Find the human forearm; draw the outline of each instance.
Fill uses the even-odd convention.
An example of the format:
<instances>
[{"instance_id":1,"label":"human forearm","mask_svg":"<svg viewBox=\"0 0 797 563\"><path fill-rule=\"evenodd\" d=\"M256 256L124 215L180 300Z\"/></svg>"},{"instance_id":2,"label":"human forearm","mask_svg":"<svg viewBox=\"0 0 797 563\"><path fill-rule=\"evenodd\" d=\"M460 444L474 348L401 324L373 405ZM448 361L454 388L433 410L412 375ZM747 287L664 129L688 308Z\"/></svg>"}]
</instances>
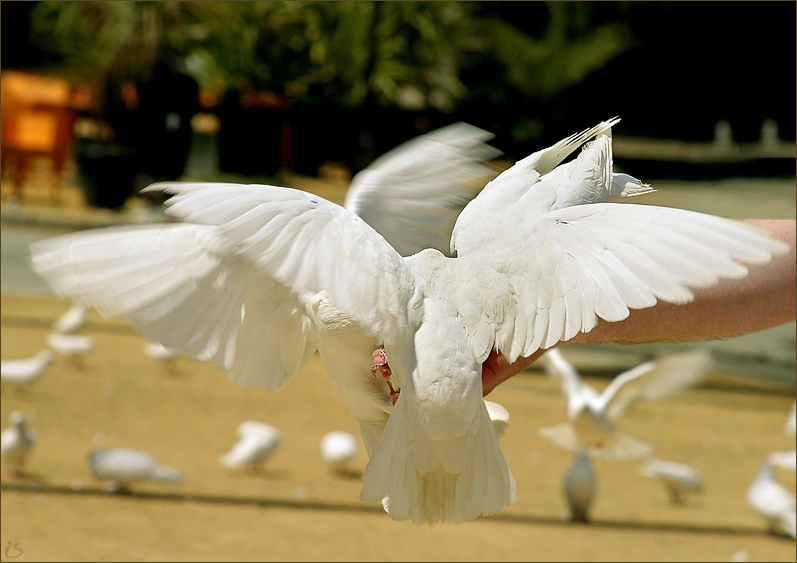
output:
<instances>
[{"instance_id":1,"label":"human forearm","mask_svg":"<svg viewBox=\"0 0 797 563\"><path fill-rule=\"evenodd\" d=\"M780 325L794 320L797 315L797 291L795 287L795 220L745 220L747 224L769 232L789 244L791 248L787 255L776 257L767 265L750 267L748 276L738 280L723 280L713 287L694 291L695 300L684 306L661 302L650 308L632 311L626 320L611 323L602 321L589 333L579 333L567 343L586 343L609 342L631 344L649 342L677 342L705 340L734 336ZM498 385L532 364L545 351L539 351L530 357L520 358L511 365L501 355L493 353L485 362L483 368L483 390L485 395Z\"/></svg>"}]
</instances>

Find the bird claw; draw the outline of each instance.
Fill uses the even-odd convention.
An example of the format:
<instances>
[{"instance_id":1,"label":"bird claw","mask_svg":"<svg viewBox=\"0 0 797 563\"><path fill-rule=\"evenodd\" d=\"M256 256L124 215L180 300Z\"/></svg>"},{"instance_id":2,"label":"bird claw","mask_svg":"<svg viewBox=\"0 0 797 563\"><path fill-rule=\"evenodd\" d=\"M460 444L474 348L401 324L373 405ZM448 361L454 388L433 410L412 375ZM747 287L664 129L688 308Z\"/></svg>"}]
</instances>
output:
<instances>
[{"instance_id":1,"label":"bird claw","mask_svg":"<svg viewBox=\"0 0 797 563\"><path fill-rule=\"evenodd\" d=\"M383 378L387 384L390 390L389 395L394 406L399 397L400 389L393 389L391 378L392 372L388 363L384 347L379 346L373 353L373 362L370 369L373 376L376 377L377 372L381 372Z\"/></svg>"}]
</instances>

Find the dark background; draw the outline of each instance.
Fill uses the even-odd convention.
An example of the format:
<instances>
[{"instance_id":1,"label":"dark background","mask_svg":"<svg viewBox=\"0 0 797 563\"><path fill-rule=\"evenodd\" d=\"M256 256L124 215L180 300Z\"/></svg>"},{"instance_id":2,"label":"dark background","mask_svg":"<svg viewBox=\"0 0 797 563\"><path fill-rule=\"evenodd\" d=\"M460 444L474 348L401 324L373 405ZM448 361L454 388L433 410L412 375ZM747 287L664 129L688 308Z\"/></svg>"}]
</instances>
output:
<instances>
[{"instance_id":1,"label":"dark background","mask_svg":"<svg viewBox=\"0 0 797 563\"><path fill-rule=\"evenodd\" d=\"M697 141L712 140L716 122L725 119L732 125L734 139L741 142L758 140L763 120L773 119L778 123L780 139L795 140L796 79L795 2L777 1L712 2L592 2L593 22L624 21L634 33L634 46L550 102L529 101L516 94L496 106L486 106L482 97L464 101L454 115L441 117L441 121L465 120L493 131L497 135L495 143L511 157L524 157L529 151L559 140L563 132L576 131L618 114L624 121L616 128L617 134ZM37 69L52 63L47 54L33 46L28 39L30 10L35 2L2 1L2 68ZM481 8L487 14L497 14L529 34L541 33L547 13L542 2L483 2ZM504 133L518 114L533 115L543 123L541 136L530 146L517 145ZM490 76L479 70L462 77L473 91L489 87ZM397 127L393 138L383 139L375 154L412 136L415 132Z\"/></svg>"}]
</instances>

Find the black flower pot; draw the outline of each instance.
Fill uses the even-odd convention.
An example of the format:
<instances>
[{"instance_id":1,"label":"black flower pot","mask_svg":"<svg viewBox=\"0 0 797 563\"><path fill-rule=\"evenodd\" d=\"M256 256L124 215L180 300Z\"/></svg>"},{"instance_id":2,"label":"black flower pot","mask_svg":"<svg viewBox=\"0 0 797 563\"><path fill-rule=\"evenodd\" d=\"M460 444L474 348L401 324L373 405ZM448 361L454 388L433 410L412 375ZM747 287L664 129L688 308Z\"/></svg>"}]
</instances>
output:
<instances>
[{"instance_id":1,"label":"black flower pot","mask_svg":"<svg viewBox=\"0 0 797 563\"><path fill-rule=\"evenodd\" d=\"M83 188L87 203L92 206L101 208L116 209L121 207L133 192L135 177L138 171L138 162L136 150L131 147L115 143L84 139L76 139L73 149L77 167L77 178L79 185Z\"/></svg>"}]
</instances>

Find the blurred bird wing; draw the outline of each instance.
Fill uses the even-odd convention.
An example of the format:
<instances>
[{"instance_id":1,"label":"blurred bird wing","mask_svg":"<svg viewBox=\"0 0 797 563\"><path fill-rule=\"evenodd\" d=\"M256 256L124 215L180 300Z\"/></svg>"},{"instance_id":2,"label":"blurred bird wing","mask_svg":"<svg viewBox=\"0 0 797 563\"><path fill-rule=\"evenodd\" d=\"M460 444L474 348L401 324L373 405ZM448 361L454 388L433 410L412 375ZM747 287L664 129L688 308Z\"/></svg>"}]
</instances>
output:
<instances>
[{"instance_id":1,"label":"blurred bird wing","mask_svg":"<svg viewBox=\"0 0 797 563\"><path fill-rule=\"evenodd\" d=\"M449 253L452 227L462 209L496 173L483 162L499 156L501 152L485 143L494 136L490 133L465 123L459 122L412 139L383 155L354 177L347 193L345 207L362 218L378 232L404 257L426 248L435 248L444 253Z\"/></svg>"},{"instance_id":2,"label":"blurred bird wing","mask_svg":"<svg viewBox=\"0 0 797 563\"><path fill-rule=\"evenodd\" d=\"M537 216L526 216L522 207L505 210L504 231L484 239L479 247L461 255L456 259L463 271L488 267L505 276L515 303L494 326L495 346L511 363L521 356L529 356L540 348L545 349L595 327L599 318L612 323L626 318L630 310L652 307L658 299L677 304L689 303L694 296L690 288L710 287L722 277L741 278L748 273L743 263L760 264L768 262L773 255L787 252L788 245L767 234L743 224L713 216L685 210L632 204L597 203L560 209ZM472 313L463 315L463 324L471 335L485 323L478 318L481 309L476 305ZM463 311L468 306L459 302Z\"/></svg>"},{"instance_id":3,"label":"blurred bird wing","mask_svg":"<svg viewBox=\"0 0 797 563\"><path fill-rule=\"evenodd\" d=\"M393 283L403 275L399 255L368 226L345 209L309 194L286 188L217 184L169 184L150 186L177 194L167 202L168 213L186 223L138 227L110 228L71 234L42 241L31 246L33 269L45 278L56 293L93 307L104 314L117 314L128 318L149 338L180 349L193 358L212 361L242 385L277 388L304 364L316 348L302 295L324 289L372 334L398 333L391 311L402 310L398 303L405 294L395 290ZM384 302L385 308L372 306Z\"/></svg>"},{"instance_id":4,"label":"blurred bird wing","mask_svg":"<svg viewBox=\"0 0 797 563\"><path fill-rule=\"evenodd\" d=\"M678 354L670 355L657 360L644 363L615 377L601 395L600 407L609 419L613 419L627 409L629 405L639 399L652 400L661 399L689 386L695 385L706 376L712 364L711 356L708 351L701 349Z\"/></svg>"},{"instance_id":5,"label":"blurred bird wing","mask_svg":"<svg viewBox=\"0 0 797 563\"><path fill-rule=\"evenodd\" d=\"M519 161L490 181L474 200L465 207L457 218L451 237L451 252L458 255L479 248L485 234L493 234L510 231L514 225L505 221L506 212L523 201L525 215L538 214L549 211L555 206L558 189L555 184L566 179L561 172L545 187L538 186L540 179L553 171L568 156L580 146L594 136L611 131L611 126L619 122L619 117L602 123L594 127L572 135L545 149L538 151ZM606 169L611 173L611 152L608 153L608 166L593 172L603 178ZM573 184L561 190L567 192L584 191L584 187ZM593 161L579 154L579 159Z\"/></svg>"},{"instance_id":6,"label":"blurred bird wing","mask_svg":"<svg viewBox=\"0 0 797 563\"><path fill-rule=\"evenodd\" d=\"M573 365L564 357L560 350L552 348L546 352L545 357L547 358L546 367L546 371L549 376L560 381L563 398L568 406L572 403L576 402L581 404L586 403L592 403L598 399L599 395L597 391L583 381L580 375ZM567 409L570 415L571 408Z\"/></svg>"}]
</instances>

